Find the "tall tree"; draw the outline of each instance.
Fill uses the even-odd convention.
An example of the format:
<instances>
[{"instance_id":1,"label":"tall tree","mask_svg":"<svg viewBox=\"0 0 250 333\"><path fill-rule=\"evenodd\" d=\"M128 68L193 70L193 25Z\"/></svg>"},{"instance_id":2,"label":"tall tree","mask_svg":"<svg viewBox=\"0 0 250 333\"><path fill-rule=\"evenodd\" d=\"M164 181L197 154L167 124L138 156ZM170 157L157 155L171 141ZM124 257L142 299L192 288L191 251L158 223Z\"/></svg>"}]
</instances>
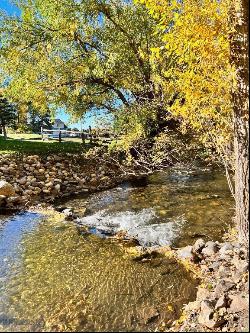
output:
<instances>
[{"instance_id":1,"label":"tall tree","mask_svg":"<svg viewBox=\"0 0 250 333\"><path fill-rule=\"evenodd\" d=\"M231 16L233 25L235 28L231 42L231 60L236 68L236 85L233 94L234 126L235 158L236 167L235 168L235 186L236 208L236 222L238 223L240 239L246 244L249 245L249 161L249 78L249 0L234 0Z\"/></svg>"},{"instance_id":2,"label":"tall tree","mask_svg":"<svg viewBox=\"0 0 250 333\"><path fill-rule=\"evenodd\" d=\"M169 53L173 53L177 60L178 65L171 69L167 74L177 77L172 88L178 91L180 97L186 99L183 104L178 97L172 108L172 112L182 117L184 122L196 130L203 132L205 140L215 140L218 149L223 149L232 133L234 137L235 163L235 183L236 221L238 225L240 240L248 245L249 187L248 183L249 173L248 154L249 142L249 129L248 125L249 95L248 38L249 34L248 27L248 0L221 1L213 0L200 0L174 1L168 2L164 0L137 0L141 3L145 3L154 17L158 20L158 29L166 32L163 38L163 52L157 51L157 57L163 62ZM168 84L165 89L170 89Z\"/></svg>"},{"instance_id":3,"label":"tall tree","mask_svg":"<svg viewBox=\"0 0 250 333\"><path fill-rule=\"evenodd\" d=\"M215 0L192 0L182 1L174 0L170 1L160 0L137 0L147 4L152 14L158 22L155 29L162 37L161 47L155 48L152 57L163 69L160 73L159 82L162 84L165 96L173 95L173 102L169 110L175 117L181 117L183 129L190 126L201 134L203 141L214 140L218 145L222 145L232 133L232 121L231 84L233 71L230 62L230 48L228 36L231 30L229 22L230 0L219 1ZM172 59L174 64L170 67L168 59Z\"/></svg>"},{"instance_id":4,"label":"tall tree","mask_svg":"<svg viewBox=\"0 0 250 333\"><path fill-rule=\"evenodd\" d=\"M68 111L81 117L84 112L91 110L105 109L115 114L121 110L127 110L132 106L142 110L144 105L151 105L152 113L157 113L162 106L162 95L159 87L155 89L154 76L158 66L152 66L150 59L151 49L155 48L160 45L160 37L154 34L155 20L144 10L143 6L135 6L131 0L63 0L59 1L43 0L20 0L21 17L11 17L3 14L0 22L1 28L1 41L0 53L2 70L6 77L10 78L7 90L11 97L21 99L25 102L32 101L34 107L44 111L52 107L56 108L63 107Z\"/></svg>"}]
</instances>

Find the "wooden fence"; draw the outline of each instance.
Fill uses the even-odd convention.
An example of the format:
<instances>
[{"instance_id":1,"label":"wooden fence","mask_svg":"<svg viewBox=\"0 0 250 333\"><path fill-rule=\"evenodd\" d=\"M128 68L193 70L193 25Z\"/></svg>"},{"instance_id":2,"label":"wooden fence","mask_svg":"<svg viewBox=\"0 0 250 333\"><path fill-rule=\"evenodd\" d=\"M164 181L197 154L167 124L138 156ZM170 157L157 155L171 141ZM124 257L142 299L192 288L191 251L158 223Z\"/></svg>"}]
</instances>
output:
<instances>
[{"instance_id":1,"label":"wooden fence","mask_svg":"<svg viewBox=\"0 0 250 333\"><path fill-rule=\"evenodd\" d=\"M90 143L94 143L109 144L112 140L116 139L116 136L110 130L104 129L93 129L93 131L90 127L88 130L81 131L77 131L58 129L54 129L50 130L42 128L41 126L41 131L42 141L47 140L52 137L54 139L58 139L59 142L62 142L62 138L81 138L83 144L84 142L85 144L85 140L89 140Z\"/></svg>"}]
</instances>

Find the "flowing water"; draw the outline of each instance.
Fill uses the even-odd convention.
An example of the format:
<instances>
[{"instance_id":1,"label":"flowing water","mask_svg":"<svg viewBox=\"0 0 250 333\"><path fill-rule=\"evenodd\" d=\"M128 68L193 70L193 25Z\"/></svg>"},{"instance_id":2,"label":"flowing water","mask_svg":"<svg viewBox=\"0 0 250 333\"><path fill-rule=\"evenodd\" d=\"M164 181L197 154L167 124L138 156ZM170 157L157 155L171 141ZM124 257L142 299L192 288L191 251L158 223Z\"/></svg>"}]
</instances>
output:
<instances>
[{"instance_id":1,"label":"flowing water","mask_svg":"<svg viewBox=\"0 0 250 333\"><path fill-rule=\"evenodd\" d=\"M222 235L231 223L234 210L234 202L229 190L225 175L220 171L211 170L206 168L190 170L173 168L169 171L156 173L137 183L126 183L116 188L86 197L79 196L67 202L67 207L79 208L87 207L86 216L78 219L78 223L92 228L92 231L100 235L111 234L124 229L130 236L134 236L139 240L141 245L146 246L170 245L180 247L191 244L198 238L202 237L208 240L221 240Z\"/></svg>"},{"instance_id":2,"label":"flowing water","mask_svg":"<svg viewBox=\"0 0 250 333\"><path fill-rule=\"evenodd\" d=\"M233 213L233 202L227 188L225 177L221 173L204 170L188 172L176 169L168 173L159 173L151 176L142 183L136 184L127 183L114 189L87 196L80 196L68 201L64 205L80 208L87 206L86 216L78 220L78 224L88 225L93 234L82 233L75 223L28 212L10 217L0 217L0 331L154 331L159 322L172 320L180 314L182 305L195 298L196 283L185 270L174 261L158 255L142 261L133 261L119 242L102 236L124 229L138 238L141 244L149 246L170 244L177 246L188 244L202 234L213 239L220 239L222 231L230 221Z\"/></svg>"}]
</instances>

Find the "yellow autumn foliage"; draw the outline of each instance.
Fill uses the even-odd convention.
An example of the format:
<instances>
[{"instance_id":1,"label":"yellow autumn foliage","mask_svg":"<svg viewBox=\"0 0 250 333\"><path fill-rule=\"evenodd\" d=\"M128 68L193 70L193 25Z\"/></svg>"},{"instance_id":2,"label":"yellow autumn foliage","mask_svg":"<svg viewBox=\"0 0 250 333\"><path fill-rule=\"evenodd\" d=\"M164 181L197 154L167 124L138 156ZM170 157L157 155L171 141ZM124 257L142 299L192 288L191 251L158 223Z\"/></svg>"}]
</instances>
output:
<instances>
[{"instance_id":1,"label":"yellow autumn foliage","mask_svg":"<svg viewBox=\"0 0 250 333\"><path fill-rule=\"evenodd\" d=\"M230 1L226 0L221 1L213 0L187 0L181 1L175 0L171 1L161 0L134 0L137 2L145 4L149 11L158 21L156 32L162 35L162 48L152 49L152 61L162 67L161 77L158 78L158 84L163 87L166 98L178 94L177 98L171 107L171 114L182 119L183 129L192 128L200 132L204 142L212 142L221 148L228 141L232 132L232 124L231 117L232 111L231 94L235 71L231 66L229 40L232 29L229 21Z\"/></svg>"}]
</instances>

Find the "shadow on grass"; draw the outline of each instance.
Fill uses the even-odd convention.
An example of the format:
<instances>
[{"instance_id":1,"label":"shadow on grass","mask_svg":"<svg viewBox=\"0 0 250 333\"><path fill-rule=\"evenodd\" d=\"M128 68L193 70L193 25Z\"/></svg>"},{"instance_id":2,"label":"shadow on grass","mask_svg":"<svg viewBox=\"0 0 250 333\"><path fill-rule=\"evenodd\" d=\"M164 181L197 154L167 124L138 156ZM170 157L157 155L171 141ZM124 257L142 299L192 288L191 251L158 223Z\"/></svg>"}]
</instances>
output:
<instances>
[{"instance_id":1,"label":"shadow on grass","mask_svg":"<svg viewBox=\"0 0 250 333\"><path fill-rule=\"evenodd\" d=\"M18 153L46 154L60 153L64 152L65 153L80 153L86 151L94 145L92 144L84 144L76 142L46 142L24 141L12 139L6 139L0 138L0 153L9 153L13 152Z\"/></svg>"}]
</instances>

